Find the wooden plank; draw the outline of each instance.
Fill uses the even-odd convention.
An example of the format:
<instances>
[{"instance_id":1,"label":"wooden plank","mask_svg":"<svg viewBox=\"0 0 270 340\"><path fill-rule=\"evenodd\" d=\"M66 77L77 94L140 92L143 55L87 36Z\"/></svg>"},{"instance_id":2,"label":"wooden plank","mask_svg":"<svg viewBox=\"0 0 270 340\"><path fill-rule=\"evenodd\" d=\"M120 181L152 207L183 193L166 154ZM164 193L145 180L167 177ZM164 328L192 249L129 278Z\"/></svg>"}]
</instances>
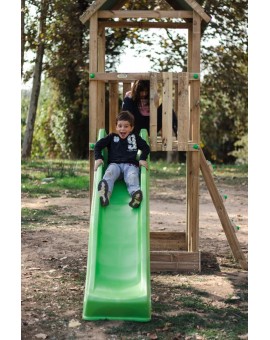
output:
<instances>
[{"instance_id":1,"label":"wooden plank","mask_svg":"<svg viewBox=\"0 0 270 340\"><path fill-rule=\"evenodd\" d=\"M151 251L150 254L150 259L151 261L168 262L179 262L183 261L184 262L195 261L200 258L199 257L199 252L178 251L168 251L164 250L166 251Z\"/></svg>"},{"instance_id":2,"label":"wooden plank","mask_svg":"<svg viewBox=\"0 0 270 340\"><path fill-rule=\"evenodd\" d=\"M150 249L153 250L187 250L186 240L186 236L184 232L150 232Z\"/></svg>"},{"instance_id":3,"label":"wooden plank","mask_svg":"<svg viewBox=\"0 0 270 340\"><path fill-rule=\"evenodd\" d=\"M89 72L94 75L88 80L93 81L98 80L107 82L112 81L117 81L125 83L126 82L128 83L137 80L150 80L151 73L152 74L156 74L157 81L159 82L163 81L163 78L162 73L147 72L143 73L121 73L113 72L109 73L105 72L93 72ZM189 81L196 82L200 85L199 77L198 79L194 79L194 74L195 72L191 73L189 73ZM167 72L172 75L172 79L174 83L178 83L178 73L173 73ZM200 73L195 73L199 75L200 77Z\"/></svg>"},{"instance_id":4,"label":"wooden plank","mask_svg":"<svg viewBox=\"0 0 270 340\"><path fill-rule=\"evenodd\" d=\"M192 96L190 106L192 126L191 131L191 139L196 143L200 143L200 81L196 82L191 82L191 88ZM201 20L198 15L194 14L193 24L192 45L192 50L191 73L200 73L200 48L201 26Z\"/></svg>"},{"instance_id":5,"label":"wooden plank","mask_svg":"<svg viewBox=\"0 0 270 340\"><path fill-rule=\"evenodd\" d=\"M187 143L189 138L189 77L188 73L179 73L178 76L178 91L177 95L178 101L177 113L178 119L178 144L180 147L181 143Z\"/></svg>"},{"instance_id":6,"label":"wooden plank","mask_svg":"<svg viewBox=\"0 0 270 340\"><path fill-rule=\"evenodd\" d=\"M198 144L191 142L187 142L179 143L173 136L173 140L172 147L173 151L186 151L197 152L200 150L197 148ZM161 137L159 135L157 138L157 150L155 151L164 151L163 149Z\"/></svg>"},{"instance_id":7,"label":"wooden plank","mask_svg":"<svg viewBox=\"0 0 270 340\"><path fill-rule=\"evenodd\" d=\"M97 105L98 109L96 113L97 115L97 133L101 128L105 128L105 83L101 81L98 81L98 103ZM106 41L105 36L105 29L98 26L98 45L97 49L98 61L98 71L103 72L105 71L105 45Z\"/></svg>"},{"instance_id":8,"label":"wooden plank","mask_svg":"<svg viewBox=\"0 0 270 340\"><path fill-rule=\"evenodd\" d=\"M207 23L210 22L211 18L211 17L206 14L203 8L199 5L197 1L193 0L185 0L195 12L207 22Z\"/></svg>"},{"instance_id":9,"label":"wooden plank","mask_svg":"<svg viewBox=\"0 0 270 340\"><path fill-rule=\"evenodd\" d=\"M187 178L189 178L189 181L187 181L187 186L189 186L187 190L188 194L187 205L187 223L188 227L187 234L188 242L187 240L188 246L188 250L192 252L197 251L199 247L199 163L198 161L199 157L199 153L188 152L187 157Z\"/></svg>"},{"instance_id":10,"label":"wooden plank","mask_svg":"<svg viewBox=\"0 0 270 340\"><path fill-rule=\"evenodd\" d=\"M243 253L238 240L232 223L228 215L221 196L219 193L214 181L213 177L206 160L202 150L200 150L200 168L202 173L209 192L221 222L224 231L233 254L236 261L238 261L242 268L242 269L247 270L248 266L246 259Z\"/></svg>"},{"instance_id":11,"label":"wooden plank","mask_svg":"<svg viewBox=\"0 0 270 340\"><path fill-rule=\"evenodd\" d=\"M153 19L170 18L177 19L175 18L184 19L188 19L193 18L193 12L191 11L184 11L170 10L166 11L160 10L102 10L98 12L98 17L101 18L135 18L146 18Z\"/></svg>"},{"instance_id":12,"label":"wooden plank","mask_svg":"<svg viewBox=\"0 0 270 340\"><path fill-rule=\"evenodd\" d=\"M80 17L80 21L84 24L89 20L91 16L97 12L97 10L108 0L97 0L93 2Z\"/></svg>"},{"instance_id":13,"label":"wooden plank","mask_svg":"<svg viewBox=\"0 0 270 340\"><path fill-rule=\"evenodd\" d=\"M158 90L157 81L157 74L155 73L150 73L150 126L149 130L150 134L150 145L151 151L156 151L157 149L157 108L154 102L155 95L158 93L157 88Z\"/></svg>"},{"instance_id":14,"label":"wooden plank","mask_svg":"<svg viewBox=\"0 0 270 340\"><path fill-rule=\"evenodd\" d=\"M118 83L116 82L111 82L109 85L109 129L110 131L108 132L115 132L116 121L116 117L119 111L119 96Z\"/></svg>"},{"instance_id":15,"label":"wooden plank","mask_svg":"<svg viewBox=\"0 0 270 340\"><path fill-rule=\"evenodd\" d=\"M173 96L172 89L173 89L172 84L172 73L167 72L163 72L162 74L163 78L163 82L162 103L162 140L163 150L166 151L172 151L172 100Z\"/></svg>"},{"instance_id":16,"label":"wooden plank","mask_svg":"<svg viewBox=\"0 0 270 340\"><path fill-rule=\"evenodd\" d=\"M98 97L98 81L89 82L89 143L95 143L97 138L97 119ZM94 71L94 72L98 71L98 66L97 49L98 41L97 34L98 30L97 15L93 15L90 21L90 33L89 56L89 69ZM90 177L89 188L90 210L91 208L92 197L93 187L94 161L94 155L93 151L90 151L89 160L90 164L89 165Z\"/></svg>"},{"instance_id":17,"label":"wooden plank","mask_svg":"<svg viewBox=\"0 0 270 340\"><path fill-rule=\"evenodd\" d=\"M140 28L144 29L151 28L163 28L184 29L188 29L193 25L190 23L186 23L166 22L143 22L139 21L135 22L136 21L129 22L125 20L114 21L106 20L101 22L100 21L100 25L104 27L113 27L122 28L120 27L129 28Z\"/></svg>"},{"instance_id":18,"label":"wooden plank","mask_svg":"<svg viewBox=\"0 0 270 340\"><path fill-rule=\"evenodd\" d=\"M128 83L123 83L123 99L124 99L127 92L131 90L131 82L126 82Z\"/></svg>"},{"instance_id":19,"label":"wooden plank","mask_svg":"<svg viewBox=\"0 0 270 340\"><path fill-rule=\"evenodd\" d=\"M181 272L185 271L196 272L201 272L201 263L200 252L196 252L174 251L150 251L150 267L152 272L161 271L174 271Z\"/></svg>"},{"instance_id":20,"label":"wooden plank","mask_svg":"<svg viewBox=\"0 0 270 340\"><path fill-rule=\"evenodd\" d=\"M174 98L173 107L175 112L177 113L178 107L178 91L179 93L178 88L178 82L177 82L175 83L174 84ZM179 78L179 73L178 76Z\"/></svg>"},{"instance_id":21,"label":"wooden plank","mask_svg":"<svg viewBox=\"0 0 270 340\"><path fill-rule=\"evenodd\" d=\"M198 250L199 244L199 175L200 157L199 153L192 152L187 154L187 228L188 250L192 252ZM191 82L190 87L190 116L191 142L199 144L200 142L200 105L199 107L200 99L200 82ZM192 53L189 66L192 68L188 71L192 73L200 73L200 50L201 20L198 14L194 11L193 22L192 37L190 40Z\"/></svg>"}]
</instances>

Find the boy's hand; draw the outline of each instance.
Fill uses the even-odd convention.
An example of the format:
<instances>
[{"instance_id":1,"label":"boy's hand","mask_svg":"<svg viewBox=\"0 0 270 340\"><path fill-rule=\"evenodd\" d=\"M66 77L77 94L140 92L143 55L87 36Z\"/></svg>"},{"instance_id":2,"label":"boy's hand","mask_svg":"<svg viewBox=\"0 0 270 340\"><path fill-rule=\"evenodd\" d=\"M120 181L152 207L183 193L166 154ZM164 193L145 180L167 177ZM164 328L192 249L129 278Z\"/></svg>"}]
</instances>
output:
<instances>
[{"instance_id":1,"label":"boy's hand","mask_svg":"<svg viewBox=\"0 0 270 340\"><path fill-rule=\"evenodd\" d=\"M101 164L105 164L104 163L102 159L97 159L96 161L95 159L94 167L94 171L96 171Z\"/></svg>"},{"instance_id":2,"label":"boy's hand","mask_svg":"<svg viewBox=\"0 0 270 340\"><path fill-rule=\"evenodd\" d=\"M148 171L148 165L147 161L143 160L140 160L139 163L140 168L142 166L146 168Z\"/></svg>"}]
</instances>

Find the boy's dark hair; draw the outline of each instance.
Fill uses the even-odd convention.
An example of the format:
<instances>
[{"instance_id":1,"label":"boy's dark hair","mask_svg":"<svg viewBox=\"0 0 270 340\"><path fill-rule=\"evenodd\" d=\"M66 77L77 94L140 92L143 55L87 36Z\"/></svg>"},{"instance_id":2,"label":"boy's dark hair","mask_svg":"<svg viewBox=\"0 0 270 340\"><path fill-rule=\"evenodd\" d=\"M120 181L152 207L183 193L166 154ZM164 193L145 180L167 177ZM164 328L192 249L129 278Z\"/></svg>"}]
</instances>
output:
<instances>
[{"instance_id":1,"label":"boy's dark hair","mask_svg":"<svg viewBox=\"0 0 270 340\"><path fill-rule=\"evenodd\" d=\"M116 119L116 123L117 125L118 121L128 121L130 123L131 127L134 127L134 118L133 114L132 114L128 111L122 111L117 115Z\"/></svg>"}]
</instances>

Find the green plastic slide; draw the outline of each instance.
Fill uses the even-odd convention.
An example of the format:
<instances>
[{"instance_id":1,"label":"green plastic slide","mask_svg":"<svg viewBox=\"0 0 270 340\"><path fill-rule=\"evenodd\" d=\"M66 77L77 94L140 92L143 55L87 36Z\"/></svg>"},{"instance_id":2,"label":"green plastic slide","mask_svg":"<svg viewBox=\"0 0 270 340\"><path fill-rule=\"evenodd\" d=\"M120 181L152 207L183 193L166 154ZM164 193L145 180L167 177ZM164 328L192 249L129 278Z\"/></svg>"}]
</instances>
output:
<instances>
[{"instance_id":1,"label":"green plastic slide","mask_svg":"<svg viewBox=\"0 0 270 340\"><path fill-rule=\"evenodd\" d=\"M87 268L83 309L83 320L99 320L103 319L140 321L145 322L151 319L150 263L149 213L149 173L143 166L141 169L141 189L143 193L143 199L139 208L134 209L129 206L130 197L123 181L116 181L109 206L104 207L100 205L97 186L103 175L105 166L100 166L94 174L93 192L90 221ZM148 142L147 130L141 130L141 136ZM99 139L107 134L103 128L99 133Z\"/></svg>"}]
</instances>

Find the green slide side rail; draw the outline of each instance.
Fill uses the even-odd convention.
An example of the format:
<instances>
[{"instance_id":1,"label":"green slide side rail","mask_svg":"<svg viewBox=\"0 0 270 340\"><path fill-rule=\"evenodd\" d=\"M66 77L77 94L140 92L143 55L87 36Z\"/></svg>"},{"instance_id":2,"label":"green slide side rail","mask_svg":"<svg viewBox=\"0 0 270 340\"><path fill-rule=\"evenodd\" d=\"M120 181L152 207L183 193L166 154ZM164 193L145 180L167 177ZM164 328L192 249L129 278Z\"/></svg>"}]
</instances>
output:
<instances>
[{"instance_id":1,"label":"green slide side rail","mask_svg":"<svg viewBox=\"0 0 270 340\"><path fill-rule=\"evenodd\" d=\"M100 166L94 174L92 204L91 209L87 267L82 318L86 320L128 320L145 322L151 320L150 258L149 215L149 172L142 166L140 178L143 198L140 208L134 209L129 206L130 197L123 181L116 181L109 206L104 207L100 205L97 186L104 173L105 166ZM147 130L141 130L141 135L149 144ZM105 129L99 131L98 140L106 135Z\"/></svg>"}]
</instances>

